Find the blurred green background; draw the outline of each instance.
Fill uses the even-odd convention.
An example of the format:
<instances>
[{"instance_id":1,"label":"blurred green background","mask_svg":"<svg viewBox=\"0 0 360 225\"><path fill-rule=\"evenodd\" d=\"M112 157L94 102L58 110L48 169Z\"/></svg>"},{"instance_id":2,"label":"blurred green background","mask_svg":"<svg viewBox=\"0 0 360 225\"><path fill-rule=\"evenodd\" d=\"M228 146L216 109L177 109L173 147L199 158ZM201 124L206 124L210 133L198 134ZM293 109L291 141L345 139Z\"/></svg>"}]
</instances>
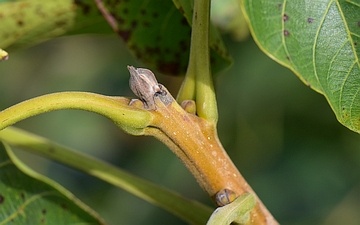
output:
<instances>
[{"instance_id":1,"label":"blurred green background","mask_svg":"<svg viewBox=\"0 0 360 225\"><path fill-rule=\"evenodd\" d=\"M218 133L225 148L241 172L265 204L281 224L360 224L360 136L339 124L323 96L313 91L302 83L291 71L277 64L262 53L250 38L243 42L235 42L229 37L224 38L234 61L234 66L215 77L219 111ZM129 76L126 66L146 67L130 54L120 39L114 36L84 36L60 38L20 51L10 51L10 60L0 63L0 110L24 100L44 94L62 91L86 91L109 95L134 96L127 85ZM51 139L65 145L106 160L137 175L174 190L187 197L212 205L209 199L179 160L161 143L151 137L134 137L126 134L105 118L88 112L71 110L47 113L19 122L16 126ZM36 170L49 176L60 183L102 215L109 224L186 224L174 216L138 198L82 173L25 152L18 149L17 154ZM182 77L170 77L157 74L159 82L165 84L175 96L182 81Z\"/></svg>"}]
</instances>

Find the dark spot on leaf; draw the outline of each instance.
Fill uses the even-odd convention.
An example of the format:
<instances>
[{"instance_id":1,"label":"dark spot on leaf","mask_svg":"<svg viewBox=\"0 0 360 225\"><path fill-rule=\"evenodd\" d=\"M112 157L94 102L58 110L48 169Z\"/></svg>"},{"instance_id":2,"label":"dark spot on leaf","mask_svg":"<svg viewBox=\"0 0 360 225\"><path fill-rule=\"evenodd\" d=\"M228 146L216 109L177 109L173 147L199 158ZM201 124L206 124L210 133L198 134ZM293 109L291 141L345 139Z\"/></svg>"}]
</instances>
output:
<instances>
[{"instance_id":1,"label":"dark spot on leaf","mask_svg":"<svg viewBox=\"0 0 360 225\"><path fill-rule=\"evenodd\" d=\"M135 29L137 26L138 22L135 20L133 21L132 21L131 25L132 29Z\"/></svg>"},{"instance_id":2,"label":"dark spot on leaf","mask_svg":"<svg viewBox=\"0 0 360 225\"><path fill-rule=\"evenodd\" d=\"M44 223L45 221L43 217L41 220L41 223Z\"/></svg>"},{"instance_id":3,"label":"dark spot on leaf","mask_svg":"<svg viewBox=\"0 0 360 225\"><path fill-rule=\"evenodd\" d=\"M195 14L194 19L197 20L197 12L195 12Z\"/></svg>"},{"instance_id":4,"label":"dark spot on leaf","mask_svg":"<svg viewBox=\"0 0 360 225\"><path fill-rule=\"evenodd\" d=\"M145 50L146 53L149 54L157 54L161 52L159 47L146 47Z\"/></svg>"},{"instance_id":5,"label":"dark spot on leaf","mask_svg":"<svg viewBox=\"0 0 360 225\"><path fill-rule=\"evenodd\" d=\"M66 25L67 21L65 20L61 21L59 21L55 22L56 26L61 27Z\"/></svg>"},{"instance_id":6,"label":"dark spot on leaf","mask_svg":"<svg viewBox=\"0 0 360 225\"><path fill-rule=\"evenodd\" d=\"M156 12L152 14L153 18L158 18L159 16L160 15Z\"/></svg>"},{"instance_id":7,"label":"dark spot on leaf","mask_svg":"<svg viewBox=\"0 0 360 225\"><path fill-rule=\"evenodd\" d=\"M211 64L215 63L216 60L215 59L213 56L210 56L210 62Z\"/></svg>"},{"instance_id":8,"label":"dark spot on leaf","mask_svg":"<svg viewBox=\"0 0 360 225\"><path fill-rule=\"evenodd\" d=\"M185 12L183 8L182 7L179 7L178 11L179 10L181 14L185 14Z\"/></svg>"},{"instance_id":9,"label":"dark spot on leaf","mask_svg":"<svg viewBox=\"0 0 360 225\"><path fill-rule=\"evenodd\" d=\"M21 197L24 201L25 199L25 194L23 193L21 193Z\"/></svg>"},{"instance_id":10,"label":"dark spot on leaf","mask_svg":"<svg viewBox=\"0 0 360 225\"><path fill-rule=\"evenodd\" d=\"M40 212L43 212L41 213L45 215L47 211L45 210L47 209L44 209Z\"/></svg>"},{"instance_id":11,"label":"dark spot on leaf","mask_svg":"<svg viewBox=\"0 0 360 225\"><path fill-rule=\"evenodd\" d=\"M307 21L309 23L311 23L315 20L312 18L308 18Z\"/></svg>"},{"instance_id":12,"label":"dark spot on leaf","mask_svg":"<svg viewBox=\"0 0 360 225\"><path fill-rule=\"evenodd\" d=\"M286 59L290 61L290 56L286 56Z\"/></svg>"},{"instance_id":13,"label":"dark spot on leaf","mask_svg":"<svg viewBox=\"0 0 360 225\"><path fill-rule=\"evenodd\" d=\"M282 3L278 3L280 4L277 4L277 6L280 10L282 7Z\"/></svg>"},{"instance_id":14,"label":"dark spot on leaf","mask_svg":"<svg viewBox=\"0 0 360 225\"><path fill-rule=\"evenodd\" d=\"M186 51L189 47L189 44L187 40L183 40L179 42L180 47L182 51Z\"/></svg>"},{"instance_id":15,"label":"dark spot on leaf","mask_svg":"<svg viewBox=\"0 0 360 225\"><path fill-rule=\"evenodd\" d=\"M360 27L360 21L358 21L357 25Z\"/></svg>"},{"instance_id":16,"label":"dark spot on leaf","mask_svg":"<svg viewBox=\"0 0 360 225\"><path fill-rule=\"evenodd\" d=\"M125 21L124 19L120 17L116 18L117 17L113 17L117 19L115 20L120 24L118 25L122 25L126 22Z\"/></svg>"},{"instance_id":17,"label":"dark spot on leaf","mask_svg":"<svg viewBox=\"0 0 360 225\"><path fill-rule=\"evenodd\" d=\"M90 12L91 6L87 4L84 3L84 1L78 0L74 0L74 4L75 4L79 7L80 7L84 15L85 13L85 15L88 14Z\"/></svg>"},{"instance_id":18,"label":"dark spot on leaf","mask_svg":"<svg viewBox=\"0 0 360 225\"><path fill-rule=\"evenodd\" d=\"M159 70L160 70L167 74L178 74L180 71L180 66L178 62L159 62L158 66Z\"/></svg>"},{"instance_id":19,"label":"dark spot on leaf","mask_svg":"<svg viewBox=\"0 0 360 225\"><path fill-rule=\"evenodd\" d=\"M181 53L180 52L176 52L175 51L174 56L176 59L180 59L181 57Z\"/></svg>"},{"instance_id":20,"label":"dark spot on leaf","mask_svg":"<svg viewBox=\"0 0 360 225\"><path fill-rule=\"evenodd\" d=\"M4 202L4 198L1 194L0 197L0 204Z\"/></svg>"},{"instance_id":21,"label":"dark spot on leaf","mask_svg":"<svg viewBox=\"0 0 360 225\"><path fill-rule=\"evenodd\" d=\"M345 107L343 107L342 110L345 110Z\"/></svg>"},{"instance_id":22,"label":"dark spot on leaf","mask_svg":"<svg viewBox=\"0 0 360 225\"><path fill-rule=\"evenodd\" d=\"M123 30L119 30L118 33L123 39L126 43L127 42L131 35L131 31Z\"/></svg>"},{"instance_id":23,"label":"dark spot on leaf","mask_svg":"<svg viewBox=\"0 0 360 225\"><path fill-rule=\"evenodd\" d=\"M283 20L284 22L288 21L289 18L287 14L284 14L283 16Z\"/></svg>"},{"instance_id":24,"label":"dark spot on leaf","mask_svg":"<svg viewBox=\"0 0 360 225\"><path fill-rule=\"evenodd\" d=\"M150 27L150 22L148 21L144 21L143 24L145 27Z\"/></svg>"},{"instance_id":25,"label":"dark spot on leaf","mask_svg":"<svg viewBox=\"0 0 360 225\"><path fill-rule=\"evenodd\" d=\"M181 24L187 26L189 25L185 17L184 16L181 20Z\"/></svg>"},{"instance_id":26,"label":"dark spot on leaf","mask_svg":"<svg viewBox=\"0 0 360 225\"><path fill-rule=\"evenodd\" d=\"M4 18L3 17L3 14L0 13L0 19Z\"/></svg>"},{"instance_id":27,"label":"dark spot on leaf","mask_svg":"<svg viewBox=\"0 0 360 225\"><path fill-rule=\"evenodd\" d=\"M25 23L21 20L17 21L17 23L19 26L23 26L24 24Z\"/></svg>"},{"instance_id":28,"label":"dark spot on leaf","mask_svg":"<svg viewBox=\"0 0 360 225\"><path fill-rule=\"evenodd\" d=\"M284 36L286 36L286 37L290 35L290 32L288 30L284 30L283 34L284 32Z\"/></svg>"},{"instance_id":29,"label":"dark spot on leaf","mask_svg":"<svg viewBox=\"0 0 360 225\"><path fill-rule=\"evenodd\" d=\"M357 42L354 42L354 46L357 46Z\"/></svg>"}]
</instances>

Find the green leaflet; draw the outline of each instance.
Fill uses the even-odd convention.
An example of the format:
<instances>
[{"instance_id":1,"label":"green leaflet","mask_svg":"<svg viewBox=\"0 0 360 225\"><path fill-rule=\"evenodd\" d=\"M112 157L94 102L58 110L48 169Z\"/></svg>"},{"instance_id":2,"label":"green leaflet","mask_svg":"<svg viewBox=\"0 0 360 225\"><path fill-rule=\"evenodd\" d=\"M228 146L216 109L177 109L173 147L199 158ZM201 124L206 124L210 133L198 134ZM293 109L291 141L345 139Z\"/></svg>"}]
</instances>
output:
<instances>
[{"instance_id":1,"label":"green leaflet","mask_svg":"<svg viewBox=\"0 0 360 225\"><path fill-rule=\"evenodd\" d=\"M109 16L116 20L116 33L125 41L132 52L149 67L163 73L174 75L184 75L186 70L189 56L189 49L191 28L187 21L191 21L191 4L185 3L177 3L178 10L171 1L162 1L160 5L156 0L148 1L141 0L123 1L115 1L106 0L102 1ZM0 48L6 49L10 47L15 48L34 45L55 37L67 34L98 33L112 33L109 25L101 14L93 0L54 0L50 1L36 0L18 0L16 1L0 1ZM218 72L231 64L231 59L216 29L212 29L210 37L212 68L214 73ZM184 16L179 12L187 12Z\"/></svg>"},{"instance_id":2,"label":"green leaflet","mask_svg":"<svg viewBox=\"0 0 360 225\"><path fill-rule=\"evenodd\" d=\"M107 11L106 14L114 20L116 24L114 27L115 32L121 36L135 56L150 66L150 68L167 74L176 75L184 75L187 68L189 57L191 30L189 23L191 23L192 17L191 11L193 5L193 1L172 1L161 1L161 5L157 0L146 0L118 1L104 0L103 3ZM231 64L231 59L219 35L213 28L210 36L212 52L211 56L212 64L212 68L215 73Z\"/></svg>"},{"instance_id":3,"label":"green leaflet","mask_svg":"<svg viewBox=\"0 0 360 225\"><path fill-rule=\"evenodd\" d=\"M272 0L264 1L243 0L242 5L250 26L254 38L262 50L272 58L281 64L289 68L298 75L302 81L316 91L321 93L325 96L339 121L353 131L360 132L360 98L359 94L360 86L359 68L360 24L360 3L353 1L302 1L290 0L285 2Z\"/></svg>"},{"instance_id":4,"label":"green leaflet","mask_svg":"<svg viewBox=\"0 0 360 225\"><path fill-rule=\"evenodd\" d=\"M243 224L247 224L247 222L250 218L249 213L254 207L256 202L254 195L247 193L240 196L231 203L227 205L218 208L214 211L206 225L228 225L234 222L241 225Z\"/></svg>"},{"instance_id":5,"label":"green leaflet","mask_svg":"<svg viewBox=\"0 0 360 225\"><path fill-rule=\"evenodd\" d=\"M106 224L95 212L93 212L90 208L80 201L68 191L53 181L35 172L22 163L14 154L8 146L0 143L0 225L11 224L25 225L30 224L56 224L60 225L75 224L93 225L98 224Z\"/></svg>"},{"instance_id":6,"label":"green leaflet","mask_svg":"<svg viewBox=\"0 0 360 225\"><path fill-rule=\"evenodd\" d=\"M19 0L8 2L0 3L0 48L4 49L9 47L16 48L33 45L64 34L70 31L73 33L80 32L91 32L102 33L111 31L106 22L98 11L92 0L84 0L80 1L68 0L54 0L50 1L34 0Z\"/></svg>"}]
</instances>

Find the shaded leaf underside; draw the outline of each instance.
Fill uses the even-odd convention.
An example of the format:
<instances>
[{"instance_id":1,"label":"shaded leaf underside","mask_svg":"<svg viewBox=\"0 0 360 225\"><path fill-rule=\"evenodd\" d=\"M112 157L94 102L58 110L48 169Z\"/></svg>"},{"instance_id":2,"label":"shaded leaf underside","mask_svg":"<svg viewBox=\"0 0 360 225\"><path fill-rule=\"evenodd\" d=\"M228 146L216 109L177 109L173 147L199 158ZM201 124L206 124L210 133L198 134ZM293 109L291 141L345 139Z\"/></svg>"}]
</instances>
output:
<instances>
[{"instance_id":1,"label":"shaded leaf underside","mask_svg":"<svg viewBox=\"0 0 360 225\"><path fill-rule=\"evenodd\" d=\"M149 67L163 73L173 75L184 75L188 64L191 32L192 2L186 1L164 1L146 0L118 1L114 0L103 0L102 2L110 16L116 20L116 32L125 42L134 55L142 61ZM36 0L14 0L12 1L0 1L0 48L19 47L33 45L58 36L66 34L91 33L112 33L110 27L99 11L94 0L54 0L50 1ZM231 59L220 36L216 30L212 28L210 38L212 68L215 73L230 65Z\"/></svg>"},{"instance_id":2,"label":"shaded leaf underside","mask_svg":"<svg viewBox=\"0 0 360 225\"><path fill-rule=\"evenodd\" d=\"M337 1L333 0L311 1L278 1L274 0L262 1L242 0L243 8L247 15L253 36L261 49L273 59L295 72L304 83L325 96L340 122L353 131L360 132L360 76L359 67L360 45L360 1Z\"/></svg>"},{"instance_id":3,"label":"shaded leaf underside","mask_svg":"<svg viewBox=\"0 0 360 225\"><path fill-rule=\"evenodd\" d=\"M140 59L154 69L166 74L177 75L184 75L186 71L189 57L191 30L190 26L192 17L192 1L168 1L144 0L121 1L109 0L104 0L103 3L107 9L107 13L113 17L116 22L115 32L117 32L127 44L130 50ZM231 64L231 59L219 35L213 28L210 37L212 68L215 73Z\"/></svg>"}]
</instances>

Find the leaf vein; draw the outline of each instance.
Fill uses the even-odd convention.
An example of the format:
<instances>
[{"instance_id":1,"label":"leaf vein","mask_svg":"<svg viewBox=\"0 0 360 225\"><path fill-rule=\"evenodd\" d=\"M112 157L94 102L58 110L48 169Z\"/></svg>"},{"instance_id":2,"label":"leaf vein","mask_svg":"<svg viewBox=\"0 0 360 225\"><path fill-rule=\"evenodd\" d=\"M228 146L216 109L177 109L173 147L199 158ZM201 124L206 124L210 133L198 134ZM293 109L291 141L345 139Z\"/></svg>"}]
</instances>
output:
<instances>
[{"instance_id":1,"label":"leaf vein","mask_svg":"<svg viewBox=\"0 0 360 225\"><path fill-rule=\"evenodd\" d=\"M358 7L360 7L360 4L359 4L352 1L346 0L344 1L354 5Z\"/></svg>"},{"instance_id":2,"label":"leaf vein","mask_svg":"<svg viewBox=\"0 0 360 225\"><path fill-rule=\"evenodd\" d=\"M340 53L343 48L349 40L345 40L347 41L344 41L341 47L339 47L337 51L334 55L330 61L327 74L327 81L329 84L330 75L330 71L334 70L332 68L333 63L337 61L336 60L337 57ZM347 72L349 71L345 71L343 72ZM339 100L340 102L340 97Z\"/></svg>"},{"instance_id":3,"label":"leaf vein","mask_svg":"<svg viewBox=\"0 0 360 225\"><path fill-rule=\"evenodd\" d=\"M354 67L356 63L359 69L360 65L359 64L359 59L356 53L356 48L355 50L354 42L352 38L351 33L349 29L349 27L345 18L344 12L343 11L338 1L336 3L343 21L344 21L344 26L348 35L349 41L350 39L350 43L352 50L353 54L355 58L354 64L353 64L351 68L352 68L349 72L346 77L346 79L343 84L344 87L344 85L349 76L350 72ZM341 102L343 95L343 89L342 87L339 98L339 102Z\"/></svg>"},{"instance_id":4,"label":"leaf vein","mask_svg":"<svg viewBox=\"0 0 360 225\"><path fill-rule=\"evenodd\" d=\"M5 161L0 163L0 167L3 167L8 165L12 165L13 163L12 164L11 160L7 160Z\"/></svg>"},{"instance_id":5,"label":"leaf vein","mask_svg":"<svg viewBox=\"0 0 360 225\"><path fill-rule=\"evenodd\" d=\"M321 82L319 81L319 77L317 73L316 65L316 45L317 45L320 32L321 28L324 23L327 13L328 13L332 3L333 3L333 1L329 1L329 4L328 4L323 16L319 24L319 26L315 34L314 40L313 51L313 62L314 74L319 84L322 88L323 89Z\"/></svg>"},{"instance_id":6,"label":"leaf vein","mask_svg":"<svg viewBox=\"0 0 360 225\"><path fill-rule=\"evenodd\" d=\"M350 32L351 35L356 37L360 37L360 35L356 33Z\"/></svg>"},{"instance_id":7,"label":"leaf vein","mask_svg":"<svg viewBox=\"0 0 360 225\"><path fill-rule=\"evenodd\" d=\"M349 115L350 113L350 123L352 127L352 128L356 128L356 125L354 123L352 118L353 116L352 117L353 113L352 113L354 102L355 104L355 99L356 99L359 93L360 89L359 87L356 92L353 96L350 106L350 107L349 111L350 109Z\"/></svg>"},{"instance_id":8,"label":"leaf vein","mask_svg":"<svg viewBox=\"0 0 360 225\"><path fill-rule=\"evenodd\" d=\"M51 195L55 194L56 196L56 192L54 191L45 191L47 192L40 193L33 196L27 200L22 204L18 207L17 211L10 215L3 221L1 222L5 223L10 221L16 217L20 214L24 212L23 211L26 207L27 206L31 203L42 197Z\"/></svg>"}]
</instances>

